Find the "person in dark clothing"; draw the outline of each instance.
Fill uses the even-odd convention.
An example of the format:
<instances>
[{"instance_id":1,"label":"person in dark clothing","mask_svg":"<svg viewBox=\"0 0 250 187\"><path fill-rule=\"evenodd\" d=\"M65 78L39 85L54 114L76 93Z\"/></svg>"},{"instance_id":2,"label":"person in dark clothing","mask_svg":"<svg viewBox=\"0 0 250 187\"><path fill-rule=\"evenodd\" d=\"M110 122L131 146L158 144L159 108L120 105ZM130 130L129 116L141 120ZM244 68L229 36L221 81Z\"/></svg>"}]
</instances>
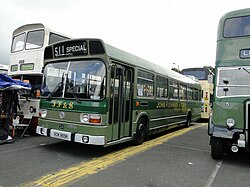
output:
<instances>
[{"instance_id":1,"label":"person in dark clothing","mask_svg":"<svg viewBox=\"0 0 250 187\"><path fill-rule=\"evenodd\" d=\"M6 90L4 91L0 91L0 143L9 143L14 141L12 134L10 131L10 127L12 124L12 119L16 117L18 104L18 96L17 91L13 90Z\"/></svg>"}]
</instances>

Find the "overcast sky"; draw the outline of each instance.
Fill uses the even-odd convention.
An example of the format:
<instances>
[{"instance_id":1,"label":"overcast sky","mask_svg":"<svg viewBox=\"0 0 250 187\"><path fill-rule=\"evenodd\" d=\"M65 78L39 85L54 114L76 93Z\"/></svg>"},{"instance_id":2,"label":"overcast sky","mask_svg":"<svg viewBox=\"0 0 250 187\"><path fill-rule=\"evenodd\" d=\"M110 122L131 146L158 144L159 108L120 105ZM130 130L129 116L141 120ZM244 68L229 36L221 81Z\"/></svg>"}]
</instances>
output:
<instances>
[{"instance_id":1,"label":"overcast sky","mask_svg":"<svg viewBox=\"0 0 250 187\"><path fill-rule=\"evenodd\" d=\"M22 25L30 23L42 23L48 25L52 29L71 36L85 38L85 37L100 38L109 44L160 65L169 68L176 67L181 69L191 67L214 66L215 62L217 28L220 17L224 14L229 11L246 8L250 7L250 0L221 0L215 1L187 0L0 0L0 64L8 64L11 39L13 30Z\"/></svg>"}]
</instances>

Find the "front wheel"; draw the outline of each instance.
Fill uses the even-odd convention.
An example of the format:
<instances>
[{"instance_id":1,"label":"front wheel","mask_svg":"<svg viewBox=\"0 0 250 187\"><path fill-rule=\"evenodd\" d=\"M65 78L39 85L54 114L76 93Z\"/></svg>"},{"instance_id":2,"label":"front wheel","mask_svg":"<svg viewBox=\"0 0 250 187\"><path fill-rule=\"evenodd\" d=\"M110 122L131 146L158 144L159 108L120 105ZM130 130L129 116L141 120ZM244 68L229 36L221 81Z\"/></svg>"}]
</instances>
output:
<instances>
[{"instance_id":1,"label":"front wheel","mask_svg":"<svg viewBox=\"0 0 250 187\"><path fill-rule=\"evenodd\" d=\"M146 137L146 120L143 118L142 118L138 121L136 133L134 141L134 145L140 145L145 141Z\"/></svg>"},{"instance_id":2,"label":"front wheel","mask_svg":"<svg viewBox=\"0 0 250 187\"><path fill-rule=\"evenodd\" d=\"M223 146L224 148L223 143L222 139L218 138L215 138L211 137L211 154L212 158L218 160L222 158L224 151Z\"/></svg>"}]
</instances>

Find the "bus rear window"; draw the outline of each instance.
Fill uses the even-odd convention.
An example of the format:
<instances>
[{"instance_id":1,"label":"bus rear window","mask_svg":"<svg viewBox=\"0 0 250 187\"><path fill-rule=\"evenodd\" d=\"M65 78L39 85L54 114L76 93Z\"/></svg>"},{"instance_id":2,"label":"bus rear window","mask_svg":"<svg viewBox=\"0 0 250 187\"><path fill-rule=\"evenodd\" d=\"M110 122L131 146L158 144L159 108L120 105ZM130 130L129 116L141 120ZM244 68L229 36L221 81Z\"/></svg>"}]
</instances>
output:
<instances>
[{"instance_id":1,"label":"bus rear window","mask_svg":"<svg viewBox=\"0 0 250 187\"><path fill-rule=\"evenodd\" d=\"M250 16L246 16L244 17L239 17L227 19L224 24L224 34L223 34L225 38L230 38L239 37L250 36Z\"/></svg>"}]
</instances>

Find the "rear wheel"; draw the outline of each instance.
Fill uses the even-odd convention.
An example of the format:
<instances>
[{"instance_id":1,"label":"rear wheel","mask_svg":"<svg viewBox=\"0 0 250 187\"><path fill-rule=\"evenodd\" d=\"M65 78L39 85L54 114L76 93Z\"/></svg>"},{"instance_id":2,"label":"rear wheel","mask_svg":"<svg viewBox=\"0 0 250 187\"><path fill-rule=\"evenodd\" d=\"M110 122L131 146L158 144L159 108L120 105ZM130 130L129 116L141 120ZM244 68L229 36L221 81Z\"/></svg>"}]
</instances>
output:
<instances>
[{"instance_id":1,"label":"rear wheel","mask_svg":"<svg viewBox=\"0 0 250 187\"><path fill-rule=\"evenodd\" d=\"M143 118L142 118L138 121L136 133L135 137L134 142L135 145L139 145L143 143L145 141L146 137L146 128L147 124L145 119Z\"/></svg>"},{"instance_id":2,"label":"rear wheel","mask_svg":"<svg viewBox=\"0 0 250 187\"><path fill-rule=\"evenodd\" d=\"M222 139L218 138L211 137L211 154L212 158L218 160L222 158L224 152L224 148Z\"/></svg>"}]
</instances>

